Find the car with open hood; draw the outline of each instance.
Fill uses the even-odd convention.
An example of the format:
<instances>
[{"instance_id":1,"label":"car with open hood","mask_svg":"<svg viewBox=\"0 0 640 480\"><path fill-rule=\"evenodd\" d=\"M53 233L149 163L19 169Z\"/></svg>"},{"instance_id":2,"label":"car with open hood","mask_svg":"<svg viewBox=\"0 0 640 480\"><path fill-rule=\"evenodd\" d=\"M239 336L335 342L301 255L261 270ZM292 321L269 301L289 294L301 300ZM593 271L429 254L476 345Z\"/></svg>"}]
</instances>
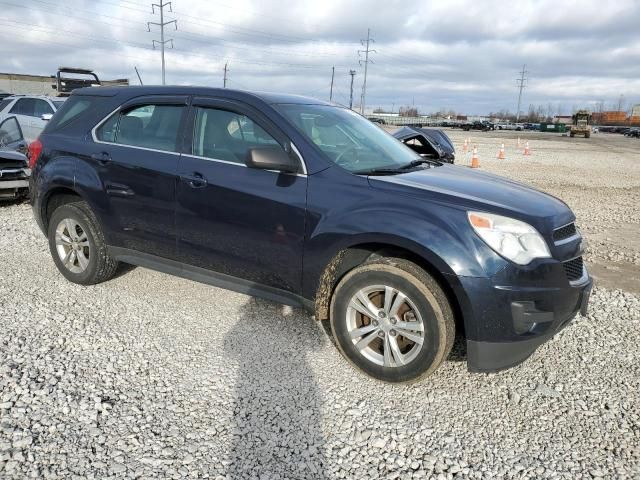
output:
<instances>
[{"instance_id":1,"label":"car with open hood","mask_svg":"<svg viewBox=\"0 0 640 480\"><path fill-rule=\"evenodd\" d=\"M29 185L28 181L30 170L29 172L27 159L24 154L27 150L27 144L23 136L21 128L16 118L12 116L0 121L0 200L10 200L22 198L27 196Z\"/></svg>"},{"instance_id":2,"label":"car with open hood","mask_svg":"<svg viewBox=\"0 0 640 480\"><path fill-rule=\"evenodd\" d=\"M392 135L417 153L422 157L453 164L455 159L455 150L453 143L449 137L443 130L434 128L420 128L407 126L395 131Z\"/></svg>"}]
</instances>

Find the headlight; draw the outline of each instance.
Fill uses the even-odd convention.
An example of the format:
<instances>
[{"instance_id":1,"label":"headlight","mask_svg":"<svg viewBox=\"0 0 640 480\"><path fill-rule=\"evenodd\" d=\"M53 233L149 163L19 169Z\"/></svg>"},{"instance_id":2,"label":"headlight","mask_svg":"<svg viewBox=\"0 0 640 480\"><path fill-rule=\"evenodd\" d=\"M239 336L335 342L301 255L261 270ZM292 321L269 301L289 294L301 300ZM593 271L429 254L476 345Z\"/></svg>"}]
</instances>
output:
<instances>
[{"instance_id":1,"label":"headlight","mask_svg":"<svg viewBox=\"0 0 640 480\"><path fill-rule=\"evenodd\" d=\"M504 216L481 212L468 212L468 219L476 233L497 253L519 265L526 265L536 258L550 258L551 254L545 241L535 228L524 222Z\"/></svg>"}]
</instances>

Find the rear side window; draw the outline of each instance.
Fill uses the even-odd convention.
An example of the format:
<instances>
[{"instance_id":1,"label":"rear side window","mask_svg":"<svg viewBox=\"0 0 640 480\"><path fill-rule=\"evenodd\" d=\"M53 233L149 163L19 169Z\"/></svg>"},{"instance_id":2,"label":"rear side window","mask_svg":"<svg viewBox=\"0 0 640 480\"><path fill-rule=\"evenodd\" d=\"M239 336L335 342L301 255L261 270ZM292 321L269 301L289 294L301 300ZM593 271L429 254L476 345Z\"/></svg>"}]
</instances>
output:
<instances>
[{"instance_id":1,"label":"rear side window","mask_svg":"<svg viewBox=\"0 0 640 480\"><path fill-rule=\"evenodd\" d=\"M30 116L34 116L35 104L35 99L27 98L20 98L14 105L11 109L9 113L20 115Z\"/></svg>"},{"instance_id":2,"label":"rear side window","mask_svg":"<svg viewBox=\"0 0 640 480\"><path fill-rule=\"evenodd\" d=\"M198 156L244 164L248 150L253 147L268 145L279 146L278 142L260 126L244 115L229 111L211 108L197 108L193 145L193 154Z\"/></svg>"},{"instance_id":3,"label":"rear side window","mask_svg":"<svg viewBox=\"0 0 640 480\"><path fill-rule=\"evenodd\" d=\"M144 105L122 112L117 112L104 122L97 130L96 136L99 141L140 147L173 152L177 151L178 138L181 119L185 108L177 105Z\"/></svg>"}]
</instances>

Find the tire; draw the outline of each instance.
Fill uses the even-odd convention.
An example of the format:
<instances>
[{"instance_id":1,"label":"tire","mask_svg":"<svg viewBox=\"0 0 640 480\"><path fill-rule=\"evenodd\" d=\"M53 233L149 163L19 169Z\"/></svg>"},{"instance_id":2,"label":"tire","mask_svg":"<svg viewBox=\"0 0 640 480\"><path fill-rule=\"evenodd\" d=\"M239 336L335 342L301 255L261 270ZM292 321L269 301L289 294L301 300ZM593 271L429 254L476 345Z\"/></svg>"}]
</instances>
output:
<instances>
[{"instance_id":1,"label":"tire","mask_svg":"<svg viewBox=\"0 0 640 480\"><path fill-rule=\"evenodd\" d=\"M590 136L590 133L585 133L585 138L590 138L591 134Z\"/></svg>"},{"instance_id":2,"label":"tire","mask_svg":"<svg viewBox=\"0 0 640 480\"><path fill-rule=\"evenodd\" d=\"M395 383L416 381L433 373L450 353L455 335L454 315L446 296L436 281L422 269L407 260L395 258L382 258L361 265L348 272L338 284L332 297L330 312L330 322L333 335L343 356L354 366L371 377L382 381ZM381 309L377 312L368 311L362 302L357 300L358 296L370 301L370 306ZM400 300L399 308L394 309L396 300L400 299L399 292L406 296L406 300ZM391 293L389 301L385 309L385 293ZM364 315L365 311L372 312L372 317ZM355 332L361 328L362 336ZM405 337L405 333L416 340ZM391 341L396 348L392 348Z\"/></svg>"},{"instance_id":3,"label":"tire","mask_svg":"<svg viewBox=\"0 0 640 480\"><path fill-rule=\"evenodd\" d=\"M64 277L71 282L83 285L91 285L103 282L113 277L118 267L118 262L109 256L103 234L96 217L85 202L77 202L61 205L53 213L49 221L48 232L49 248L55 264Z\"/></svg>"},{"instance_id":4,"label":"tire","mask_svg":"<svg viewBox=\"0 0 640 480\"><path fill-rule=\"evenodd\" d=\"M572 138L576 136L575 135L572 131L570 134L571 139Z\"/></svg>"}]
</instances>

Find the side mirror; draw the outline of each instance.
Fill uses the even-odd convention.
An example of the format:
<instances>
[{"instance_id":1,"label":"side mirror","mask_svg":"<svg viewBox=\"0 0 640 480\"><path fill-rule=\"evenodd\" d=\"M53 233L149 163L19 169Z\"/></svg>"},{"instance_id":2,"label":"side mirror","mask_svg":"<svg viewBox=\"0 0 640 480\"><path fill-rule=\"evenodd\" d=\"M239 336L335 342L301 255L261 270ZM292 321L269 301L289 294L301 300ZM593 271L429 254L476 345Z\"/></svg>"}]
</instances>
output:
<instances>
[{"instance_id":1,"label":"side mirror","mask_svg":"<svg viewBox=\"0 0 640 480\"><path fill-rule=\"evenodd\" d=\"M299 170L299 162L287 153L279 146L264 146L262 147L256 147L249 149L245 162L247 167L268 170L273 170L290 173L297 173Z\"/></svg>"},{"instance_id":2,"label":"side mirror","mask_svg":"<svg viewBox=\"0 0 640 480\"><path fill-rule=\"evenodd\" d=\"M41 119L45 121L49 121L52 118L53 114L49 113L47 114L43 114L41 115Z\"/></svg>"}]
</instances>

